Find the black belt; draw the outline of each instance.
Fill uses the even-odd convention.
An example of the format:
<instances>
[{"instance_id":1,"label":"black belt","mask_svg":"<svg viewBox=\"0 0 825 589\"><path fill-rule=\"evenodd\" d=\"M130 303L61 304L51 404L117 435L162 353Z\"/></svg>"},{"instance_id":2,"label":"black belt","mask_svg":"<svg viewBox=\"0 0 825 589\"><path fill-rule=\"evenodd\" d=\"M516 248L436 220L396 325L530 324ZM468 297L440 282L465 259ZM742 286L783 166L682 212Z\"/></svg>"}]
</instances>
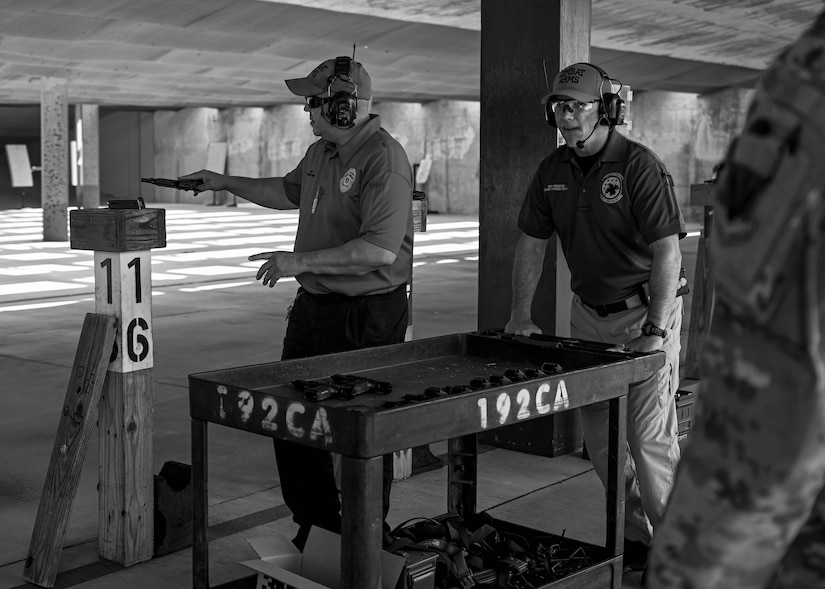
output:
<instances>
[{"instance_id":1,"label":"black belt","mask_svg":"<svg viewBox=\"0 0 825 589\"><path fill-rule=\"evenodd\" d=\"M619 302L600 305L592 304L582 300L583 304L595 310L600 317L605 317L610 314L624 311L636 308L642 306L644 302L639 294L635 294L627 299Z\"/></svg>"}]
</instances>

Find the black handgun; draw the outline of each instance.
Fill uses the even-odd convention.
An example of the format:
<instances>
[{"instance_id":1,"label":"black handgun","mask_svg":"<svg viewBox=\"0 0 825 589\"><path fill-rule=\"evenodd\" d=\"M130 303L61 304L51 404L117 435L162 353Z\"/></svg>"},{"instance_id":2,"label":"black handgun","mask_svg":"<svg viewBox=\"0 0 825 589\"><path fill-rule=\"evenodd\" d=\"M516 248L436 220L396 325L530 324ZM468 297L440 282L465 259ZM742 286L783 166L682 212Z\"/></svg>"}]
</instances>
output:
<instances>
[{"instance_id":1,"label":"black handgun","mask_svg":"<svg viewBox=\"0 0 825 589\"><path fill-rule=\"evenodd\" d=\"M366 392L377 392L382 394L386 394L392 392L392 385L390 382L377 380L362 376L343 374L333 374L332 379L334 383L343 387L349 387L353 388L353 392L352 396Z\"/></svg>"},{"instance_id":2,"label":"black handgun","mask_svg":"<svg viewBox=\"0 0 825 589\"><path fill-rule=\"evenodd\" d=\"M303 393L304 398L310 401L322 401L329 398L352 399L357 396L365 393L378 392L385 394L391 392L392 388L390 383L352 375L336 374L329 379L313 380L296 379L291 383Z\"/></svg>"},{"instance_id":3,"label":"black handgun","mask_svg":"<svg viewBox=\"0 0 825 589\"><path fill-rule=\"evenodd\" d=\"M525 381L530 379L522 370L518 369L506 369L504 375L513 382L520 382Z\"/></svg>"},{"instance_id":4,"label":"black handgun","mask_svg":"<svg viewBox=\"0 0 825 589\"><path fill-rule=\"evenodd\" d=\"M311 380L299 379L292 381L293 386L303 393L304 398L310 401L321 401L331 398L340 398L349 400L361 394L375 392L386 394L392 391L392 386L390 382L376 380L361 376L342 374L335 374L330 378Z\"/></svg>"},{"instance_id":5,"label":"black handgun","mask_svg":"<svg viewBox=\"0 0 825 589\"><path fill-rule=\"evenodd\" d=\"M198 180L178 180L162 178L141 178L141 182L144 182L159 186L171 188L184 191L191 190L197 193L201 191L197 188L202 182Z\"/></svg>"},{"instance_id":6,"label":"black handgun","mask_svg":"<svg viewBox=\"0 0 825 589\"><path fill-rule=\"evenodd\" d=\"M374 384L364 381L357 382L354 382L350 384L335 384L338 396L345 399L352 399L361 394L373 392L377 390Z\"/></svg>"},{"instance_id":7,"label":"black handgun","mask_svg":"<svg viewBox=\"0 0 825 589\"><path fill-rule=\"evenodd\" d=\"M299 379L292 383L298 390L302 392L305 399L311 401L315 402L338 396L339 392L339 388L332 383L319 381L310 381Z\"/></svg>"}]
</instances>

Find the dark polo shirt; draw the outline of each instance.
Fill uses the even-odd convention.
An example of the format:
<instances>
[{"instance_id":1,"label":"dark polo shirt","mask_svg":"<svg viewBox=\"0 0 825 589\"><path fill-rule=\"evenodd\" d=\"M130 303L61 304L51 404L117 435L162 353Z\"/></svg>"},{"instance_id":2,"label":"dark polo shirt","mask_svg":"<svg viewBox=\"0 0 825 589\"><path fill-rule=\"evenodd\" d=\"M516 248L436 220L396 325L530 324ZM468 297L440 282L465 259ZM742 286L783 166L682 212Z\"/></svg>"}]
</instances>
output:
<instances>
[{"instance_id":1,"label":"dark polo shirt","mask_svg":"<svg viewBox=\"0 0 825 589\"><path fill-rule=\"evenodd\" d=\"M585 175L580 167L571 148L562 145L540 163L522 205L518 225L523 232L535 238L546 239L558 233L571 273L571 289L584 300L594 304L607 304L625 300L637 292L637 286L649 280L652 258L650 243L674 233L684 237L685 227L672 186L672 180L664 165L652 151L640 144L624 137L614 129L595 163Z\"/></svg>"},{"instance_id":2,"label":"dark polo shirt","mask_svg":"<svg viewBox=\"0 0 825 589\"><path fill-rule=\"evenodd\" d=\"M295 252L306 252L337 247L359 237L375 245L398 254L395 262L360 276L348 275L300 274L296 279L308 291L316 294L335 293L351 296L386 293L410 280L413 233L412 204L412 170L405 150L380 124L379 116L371 115L369 121L356 128L352 137L345 144L338 146L321 139L310 147L298 167L284 177L284 186L288 199L299 207L299 219L295 247Z\"/></svg>"}]
</instances>

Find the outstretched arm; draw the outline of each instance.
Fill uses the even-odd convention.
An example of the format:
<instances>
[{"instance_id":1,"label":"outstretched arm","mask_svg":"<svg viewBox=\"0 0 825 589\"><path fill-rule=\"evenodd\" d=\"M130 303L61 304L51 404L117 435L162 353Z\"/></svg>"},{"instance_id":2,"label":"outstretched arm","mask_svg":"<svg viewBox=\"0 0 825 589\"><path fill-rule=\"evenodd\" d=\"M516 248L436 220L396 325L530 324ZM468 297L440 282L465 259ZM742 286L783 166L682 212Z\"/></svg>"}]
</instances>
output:
<instances>
[{"instance_id":1,"label":"outstretched arm","mask_svg":"<svg viewBox=\"0 0 825 589\"><path fill-rule=\"evenodd\" d=\"M197 187L198 192L210 190L226 190L253 203L269 208L278 209L294 209L298 207L287 198L284 188L283 179L279 177L271 178L250 178L238 176L229 176L220 174L207 170L202 170L181 177L178 179L189 180L197 180L201 183Z\"/></svg>"}]
</instances>

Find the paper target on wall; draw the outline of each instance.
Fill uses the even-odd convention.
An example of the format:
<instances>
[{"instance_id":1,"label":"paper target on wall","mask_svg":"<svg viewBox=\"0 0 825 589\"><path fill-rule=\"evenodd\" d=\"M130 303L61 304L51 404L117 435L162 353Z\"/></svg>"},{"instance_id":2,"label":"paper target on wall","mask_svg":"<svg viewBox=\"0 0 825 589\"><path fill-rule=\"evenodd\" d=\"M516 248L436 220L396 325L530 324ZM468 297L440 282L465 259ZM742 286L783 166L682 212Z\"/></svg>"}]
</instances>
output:
<instances>
[{"instance_id":1,"label":"paper target on wall","mask_svg":"<svg viewBox=\"0 0 825 589\"><path fill-rule=\"evenodd\" d=\"M417 169L415 181L417 185L422 185L426 183L432 166L432 157L428 154L423 158L419 164Z\"/></svg>"}]
</instances>

